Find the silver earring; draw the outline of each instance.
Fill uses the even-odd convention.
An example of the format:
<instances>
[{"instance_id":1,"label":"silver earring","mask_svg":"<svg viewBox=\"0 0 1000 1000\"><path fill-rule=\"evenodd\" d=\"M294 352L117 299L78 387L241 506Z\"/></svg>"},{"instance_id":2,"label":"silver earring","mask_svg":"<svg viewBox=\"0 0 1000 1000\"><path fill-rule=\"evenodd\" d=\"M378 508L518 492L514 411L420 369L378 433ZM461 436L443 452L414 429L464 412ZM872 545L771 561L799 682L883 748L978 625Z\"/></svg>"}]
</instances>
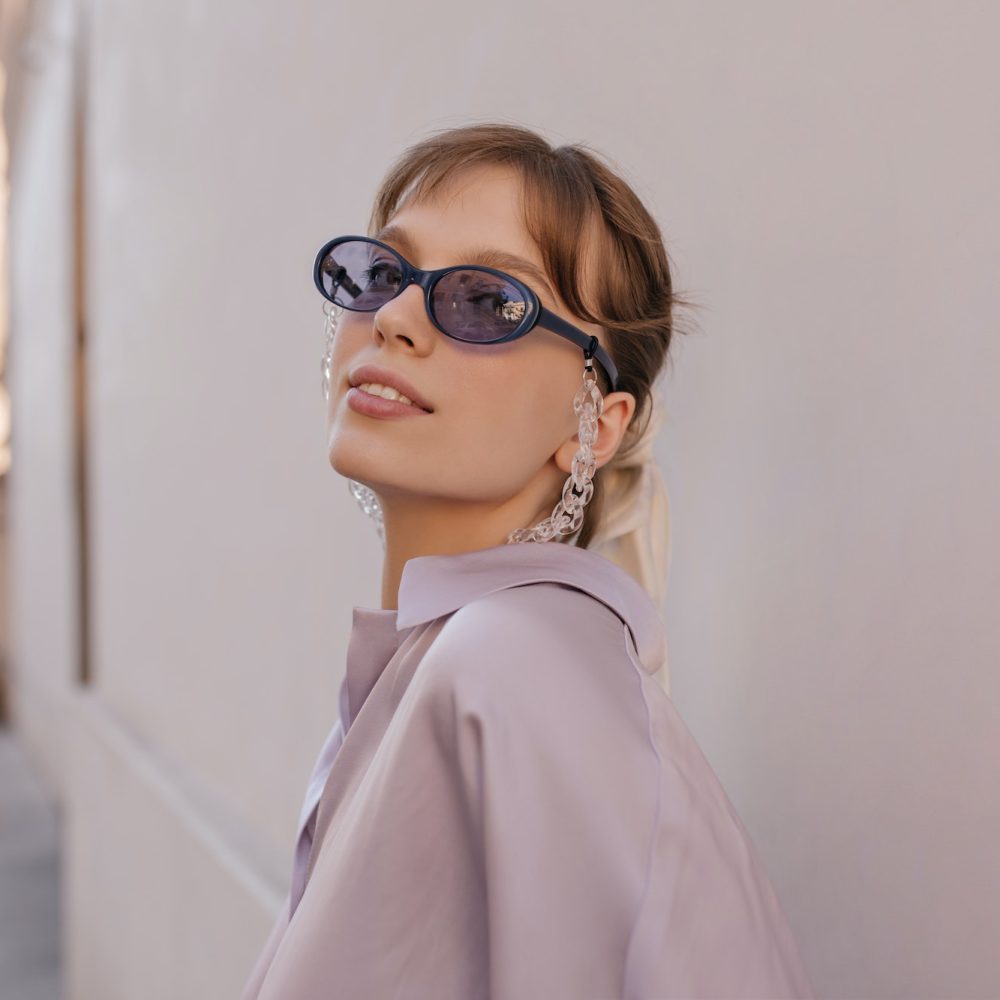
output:
<instances>
[{"instance_id":1,"label":"silver earring","mask_svg":"<svg viewBox=\"0 0 1000 1000\"><path fill-rule=\"evenodd\" d=\"M531 528L518 528L507 537L507 544L526 541L547 541L558 535L573 534L582 524L585 507L593 495L593 478L596 468L592 445L597 439L597 422L603 411L603 396L599 390L591 356L585 352L585 366L582 386L578 389L573 401L574 410L579 416L579 435L580 446L573 459L571 476L565 482L561 498L549 516Z\"/></svg>"},{"instance_id":2,"label":"silver earring","mask_svg":"<svg viewBox=\"0 0 1000 1000\"><path fill-rule=\"evenodd\" d=\"M348 484L350 492L364 513L371 518L375 525L377 534L384 547L385 542L384 525L382 508L379 500L375 493L367 486L350 478Z\"/></svg>"},{"instance_id":3,"label":"silver earring","mask_svg":"<svg viewBox=\"0 0 1000 1000\"><path fill-rule=\"evenodd\" d=\"M330 387L330 380L332 368L332 357L334 338L336 327L343 310L341 306L327 300L324 302L323 309L326 317L325 324L326 341L324 354L321 362L322 382L322 391L325 400L329 401Z\"/></svg>"},{"instance_id":4,"label":"silver earring","mask_svg":"<svg viewBox=\"0 0 1000 1000\"><path fill-rule=\"evenodd\" d=\"M322 379L322 391L325 400L329 400L332 369L332 355L334 338L337 324L344 308L327 300L323 306L326 317L325 325L326 343L321 365ZM364 513L374 521L378 537L385 544L383 515L381 505L375 493L367 486L349 478L348 483L349 491Z\"/></svg>"}]
</instances>

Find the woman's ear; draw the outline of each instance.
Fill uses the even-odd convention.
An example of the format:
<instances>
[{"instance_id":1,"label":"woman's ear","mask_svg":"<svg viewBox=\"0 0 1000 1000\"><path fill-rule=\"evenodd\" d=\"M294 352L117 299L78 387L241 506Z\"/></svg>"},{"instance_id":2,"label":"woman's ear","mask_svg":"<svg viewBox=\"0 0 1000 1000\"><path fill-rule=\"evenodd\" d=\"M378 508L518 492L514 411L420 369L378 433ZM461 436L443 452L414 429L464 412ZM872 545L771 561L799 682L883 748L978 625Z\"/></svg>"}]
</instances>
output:
<instances>
[{"instance_id":1,"label":"woman's ear","mask_svg":"<svg viewBox=\"0 0 1000 1000\"><path fill-rule=\"evenodd\" d=\"M635 398L631 393L619 391L611 393L604 397L602 412L597 424L597 438L592 447L597 468L603 467L617 452L637 406ZM578 431L560 446L554 457L559 468L568 474L572 473L572 461L580 446Z\"/></svg>"}]
</instances>

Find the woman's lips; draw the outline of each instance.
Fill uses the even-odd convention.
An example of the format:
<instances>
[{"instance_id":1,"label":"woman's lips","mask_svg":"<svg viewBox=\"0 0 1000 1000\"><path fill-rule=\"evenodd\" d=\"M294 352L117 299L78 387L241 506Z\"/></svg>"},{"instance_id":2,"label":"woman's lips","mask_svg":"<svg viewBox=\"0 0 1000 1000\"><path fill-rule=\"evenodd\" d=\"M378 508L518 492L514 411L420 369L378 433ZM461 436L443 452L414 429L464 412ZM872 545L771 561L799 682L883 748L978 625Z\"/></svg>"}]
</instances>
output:
<instances>
[{"instance_id":1,"label":"woman's lips","mask_svg":"<svg viewBox=\"0 0 1000 1000\"><path fill-rule=\"evenodd\" d=\"M357 412L374 417L399 417L429 415L429 411L423 409L415 405L387 399L367 392L358 387L350 387L346 395L347 405Z\"/></svg>"}]
</instances>

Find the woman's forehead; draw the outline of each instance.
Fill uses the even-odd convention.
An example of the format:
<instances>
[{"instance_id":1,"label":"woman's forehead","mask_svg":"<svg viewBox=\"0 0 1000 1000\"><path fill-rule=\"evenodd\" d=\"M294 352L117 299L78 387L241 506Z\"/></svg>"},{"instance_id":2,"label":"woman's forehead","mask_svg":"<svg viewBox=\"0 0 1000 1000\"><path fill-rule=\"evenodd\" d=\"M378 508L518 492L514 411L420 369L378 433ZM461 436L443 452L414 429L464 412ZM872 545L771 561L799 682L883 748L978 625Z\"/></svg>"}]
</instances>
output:
<instances>
[{"instance_id":1,"label":"woman's forehead","mask_svg":"<svg viewBox=\"0 0 1000 1000\"><path fill-rule=\"evenodd\" d=\"M525 223L524 208L520 178L509 170L483 167L466 167L444 177L430 190L416 189L397 209L388 221L406 229L415 243L429 245L447 242L461 246L485 243L530 259L540 260L539 252Z\"/></svg>"}]
</instances>

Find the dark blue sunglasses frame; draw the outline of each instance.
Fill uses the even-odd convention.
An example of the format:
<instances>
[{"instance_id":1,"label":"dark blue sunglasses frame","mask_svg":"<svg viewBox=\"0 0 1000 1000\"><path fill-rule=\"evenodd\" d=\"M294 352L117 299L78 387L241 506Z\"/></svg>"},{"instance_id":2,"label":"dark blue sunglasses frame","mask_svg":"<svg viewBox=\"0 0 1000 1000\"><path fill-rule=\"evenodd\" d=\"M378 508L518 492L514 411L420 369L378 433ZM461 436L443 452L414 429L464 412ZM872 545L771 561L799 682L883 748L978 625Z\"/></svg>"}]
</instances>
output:
<instances>
[{"instance_id":1,"label":"dark blue sunglasses frame","mask_svg":"<svg viewBox=\"0 0 1000 1000\"><path fill-rule=\"evenodd\" d=\"M351 311L362 312L375 312L384 302L374 309L355 309L330 297L323 286L321 266L326 257L335 246L350 241L362 241L376 245L390 253L399 261L401 269L401 282L389 302L396 297L411 284L416 284L424 290L426 311L434 326L444 334L463 343L485 343L494 344L512 341L524 336L537 325L566 338L583 349L585 359L596 358L607 374L612 392L617 390L618 374L616 366L595 336L585 333L544 307L535 292L522 281L505 272L482 265L456 265L434 270L419 269L406 260L398 250L372 237L349 235L335 238L329 241L319 250L314 263L314 282L325 299ZM443 328L434 315L432 304L433 287L445 275L458 270L478 270L498 277L516 287L529 307L518 326L509 333L494 341L468 341L458 337Z\"/></svg>"}]
</instances>

